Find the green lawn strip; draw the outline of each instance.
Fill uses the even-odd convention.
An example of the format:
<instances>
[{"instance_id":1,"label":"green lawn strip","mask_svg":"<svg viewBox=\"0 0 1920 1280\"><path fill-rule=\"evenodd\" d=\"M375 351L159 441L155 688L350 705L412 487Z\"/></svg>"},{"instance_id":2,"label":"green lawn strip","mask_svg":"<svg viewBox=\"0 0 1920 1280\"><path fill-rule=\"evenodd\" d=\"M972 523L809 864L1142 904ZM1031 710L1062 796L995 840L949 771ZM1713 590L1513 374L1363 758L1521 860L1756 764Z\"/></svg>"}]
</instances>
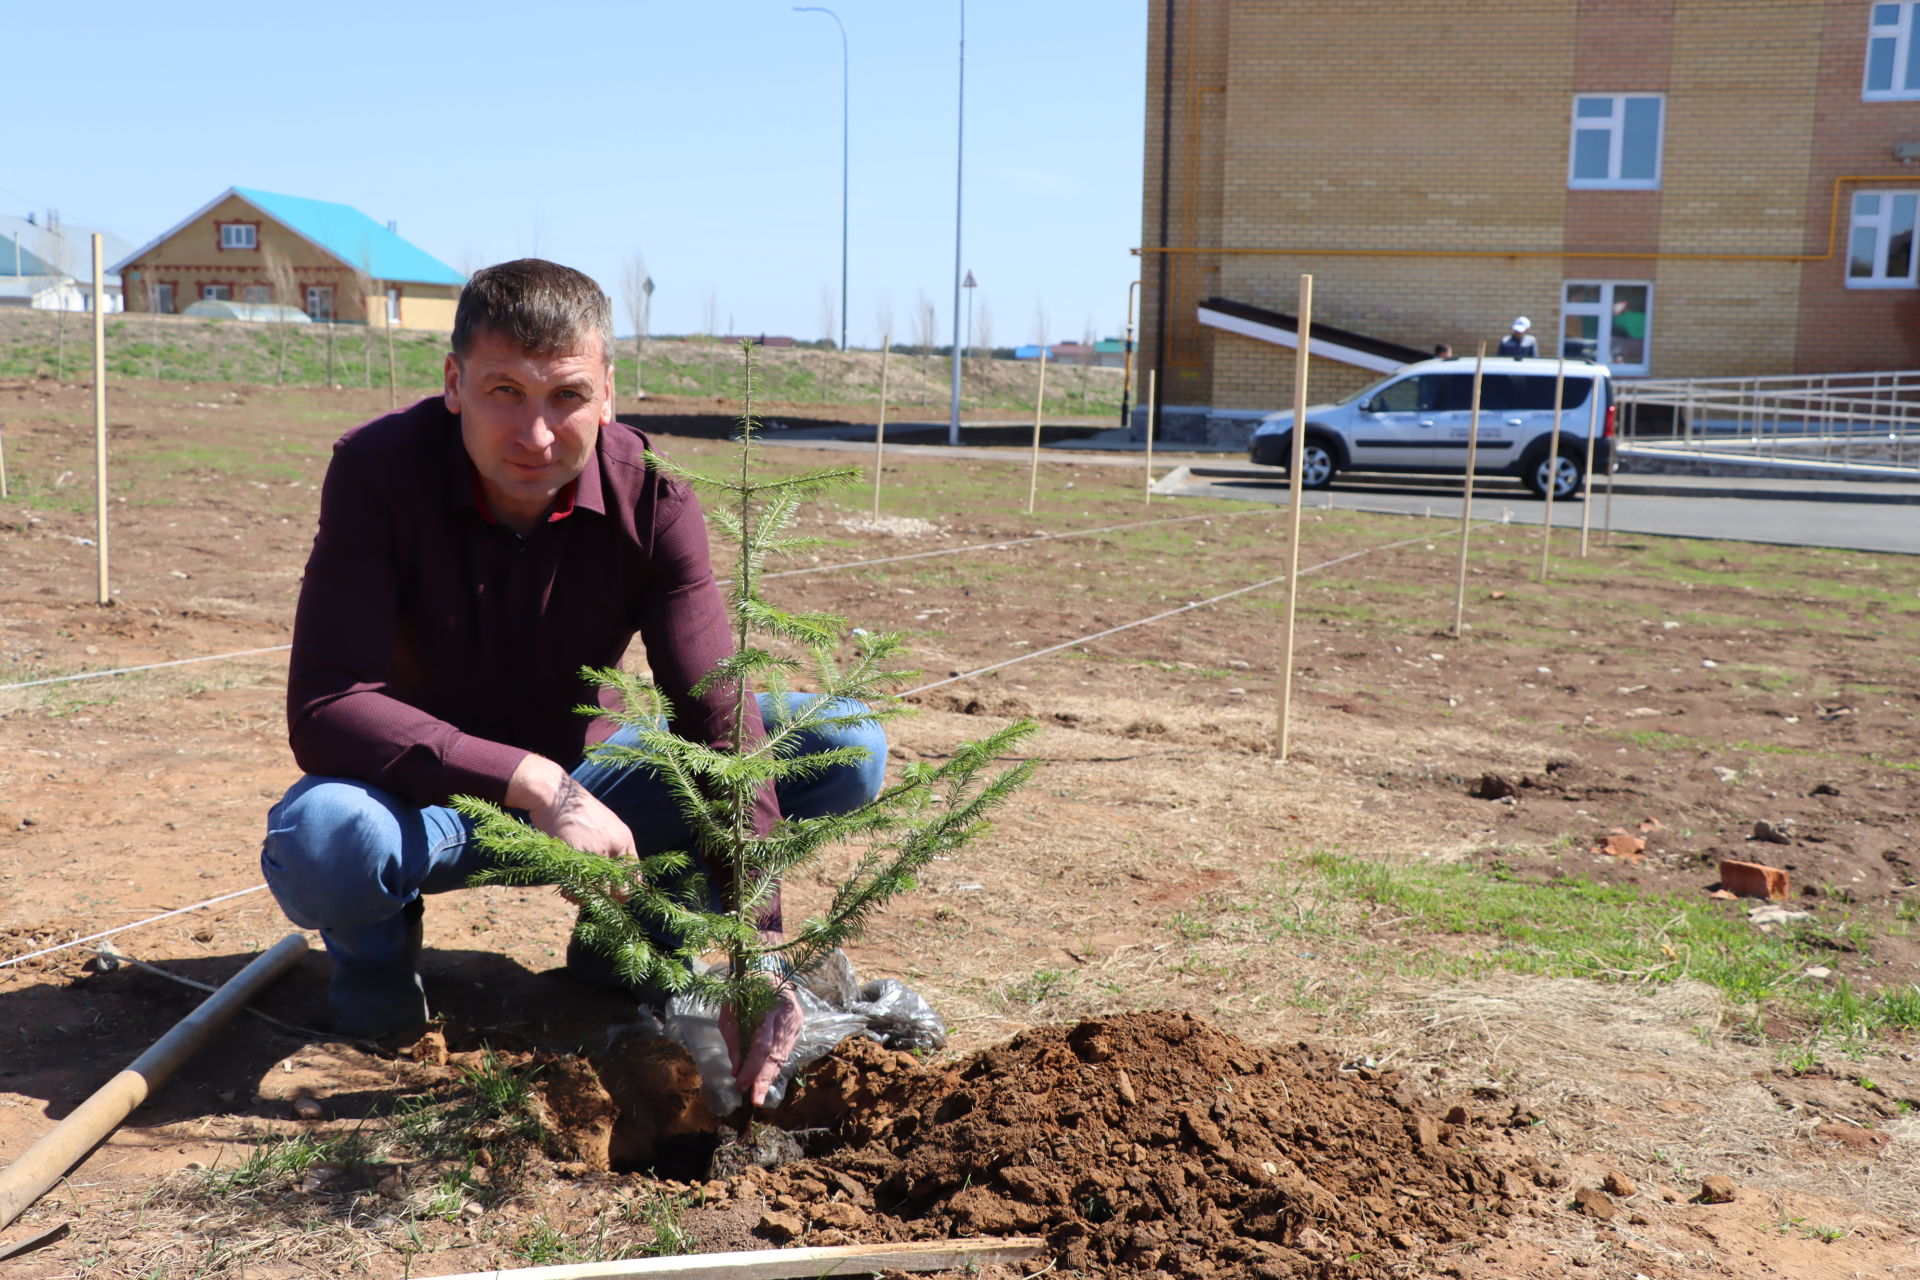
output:
<instances>
[{"instance_id":1,"label":"green lawn strip","mask_svg":"<svg viewBox=\"0 0 1920 1280\"><path fill-rule=\"evenodd\" d=\"M1920 1027L1920 986L1862 993L1845 980L1809 982L1800 977L1819 954L1800 945L1803 935L1792 931L1764 932L1721 903L1657 895L1572 877L1543 884L1524 883L1468 866L1390 865L1322 851L1306 863L1323 888L1338 896L1390 912L1395 930L1488 938L1490 945L1464 955L1433 949L1430 956L1440 970L1468 976L1492 966L1518 973L1640 982L1701 981L1750 1009L1756 1026L1762 1013L1774 1012L1808 1024L1816 1035L1860 1038Z\"/></svg>"}]
</instances>

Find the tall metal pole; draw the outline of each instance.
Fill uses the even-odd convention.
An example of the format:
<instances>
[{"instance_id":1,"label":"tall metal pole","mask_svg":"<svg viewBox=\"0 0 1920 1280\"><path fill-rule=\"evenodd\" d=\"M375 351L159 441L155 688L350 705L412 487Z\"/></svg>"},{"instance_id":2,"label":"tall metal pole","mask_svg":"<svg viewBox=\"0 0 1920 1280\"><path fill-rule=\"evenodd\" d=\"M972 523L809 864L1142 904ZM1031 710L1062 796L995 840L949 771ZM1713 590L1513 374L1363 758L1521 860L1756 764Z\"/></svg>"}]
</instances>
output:
<instances>
[{"instance_id":1,"label":"tall metal pole","mask_svg":"<svg viewBox=\"0 0 1920 1280\"><path fill-rule=\"evenodd\" d=\"M1131 387L1135 296L1141 282L1137 279L1129 285L1123 361L1123 381L1120 414L1120 425L1123 430L1130 427L1129 393Z\"/></svg>"},{"instance_id":2,"label":"tall metal pole","mask_svg":"<svg viewBox=\"0 0 1920 1280\"><path fill-rule=\"evenodd\" d=\"M843 56L843 186L841 327L840 349L844 352L847 348L848 263L848 214L849 126L850 114L848 45L844 25L832 9L815 6L795 6L794 12L820 12L832 17L840 31Z\"/></svg>"},{"instance_id":3,"label":"tall metal pole","mask_svg":"<svg viewBox=\"0 0 1920 1280\"><path fill-rule=\"evenodd\" d=\"M962 220L964 133L964 90L965 0L960 0L959 86L956 154L956 203L953 308L953 324L949 445L960 444L960 416L961 378L960 340Z\"/></svg>"}]
</instances>

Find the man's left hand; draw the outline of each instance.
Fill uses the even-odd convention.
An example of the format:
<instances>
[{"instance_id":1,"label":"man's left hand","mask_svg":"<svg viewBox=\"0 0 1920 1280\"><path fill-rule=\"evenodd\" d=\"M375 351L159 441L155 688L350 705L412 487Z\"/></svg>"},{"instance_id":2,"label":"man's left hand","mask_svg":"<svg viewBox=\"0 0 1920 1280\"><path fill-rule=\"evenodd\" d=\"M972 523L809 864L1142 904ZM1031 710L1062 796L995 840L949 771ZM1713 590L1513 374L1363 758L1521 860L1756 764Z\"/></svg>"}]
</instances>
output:
<instances>
[{"instance_id":1,"label":"man's left hand","mask_svg":"<svg viewBox=\"0 0 1920 1280\"><path fill-rule=\"evenodd\" d=\"M736 1025L730 1009L722 1012L721 1027L743 1099L755 1107L762 1105L768 1092L795 1050L804 1022L804 1012L800 1004L796 986L789 977L778 980L775 1005L764 1015L744 1058L741 1052Z\"/></svg>"}]
</instances>

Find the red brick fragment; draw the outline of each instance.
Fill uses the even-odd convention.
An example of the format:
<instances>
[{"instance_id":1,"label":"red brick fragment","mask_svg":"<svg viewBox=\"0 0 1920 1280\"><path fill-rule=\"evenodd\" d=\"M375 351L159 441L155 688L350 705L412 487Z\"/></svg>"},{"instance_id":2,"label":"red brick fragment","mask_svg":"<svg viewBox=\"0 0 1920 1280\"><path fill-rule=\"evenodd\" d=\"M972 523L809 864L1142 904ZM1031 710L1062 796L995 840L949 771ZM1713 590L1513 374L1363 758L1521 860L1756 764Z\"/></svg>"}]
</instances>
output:
<instances>
[{"instance_id":1,"label":"red brick fragment","mask_svg":"<svg viewBox=\"0 0 1920 1280\"><path fill-rule=\"evenodd\" d=\"M1721 888L1738 896L1783 901L1790 897L1790 878L1786 870L1755 863L1724 859L1720 862Z\"/></svg>"}]
</instances>

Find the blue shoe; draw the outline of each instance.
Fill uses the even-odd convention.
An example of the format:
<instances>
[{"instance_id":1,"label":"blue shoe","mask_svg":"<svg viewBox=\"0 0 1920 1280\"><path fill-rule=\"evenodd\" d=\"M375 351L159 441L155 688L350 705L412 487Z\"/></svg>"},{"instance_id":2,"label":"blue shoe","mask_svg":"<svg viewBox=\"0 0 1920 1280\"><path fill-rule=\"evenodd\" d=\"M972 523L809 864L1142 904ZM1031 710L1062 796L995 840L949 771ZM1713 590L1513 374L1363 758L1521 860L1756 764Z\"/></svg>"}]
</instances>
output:
<instances>
[{"instance_id":1,"label":"blue shoe","mask_svg":"<svg viewBox=\"0 0 1920 1280\"><path fill-rule=\"evenodd\" d=\"M418 897L391 920L372 926L320 931L334 962L327 996L333 1031L344 1038L360 1040L397 1040L422 1033L431 1015L416 965L422 948L424 904Z\"/></svg>"}]
</instances>

